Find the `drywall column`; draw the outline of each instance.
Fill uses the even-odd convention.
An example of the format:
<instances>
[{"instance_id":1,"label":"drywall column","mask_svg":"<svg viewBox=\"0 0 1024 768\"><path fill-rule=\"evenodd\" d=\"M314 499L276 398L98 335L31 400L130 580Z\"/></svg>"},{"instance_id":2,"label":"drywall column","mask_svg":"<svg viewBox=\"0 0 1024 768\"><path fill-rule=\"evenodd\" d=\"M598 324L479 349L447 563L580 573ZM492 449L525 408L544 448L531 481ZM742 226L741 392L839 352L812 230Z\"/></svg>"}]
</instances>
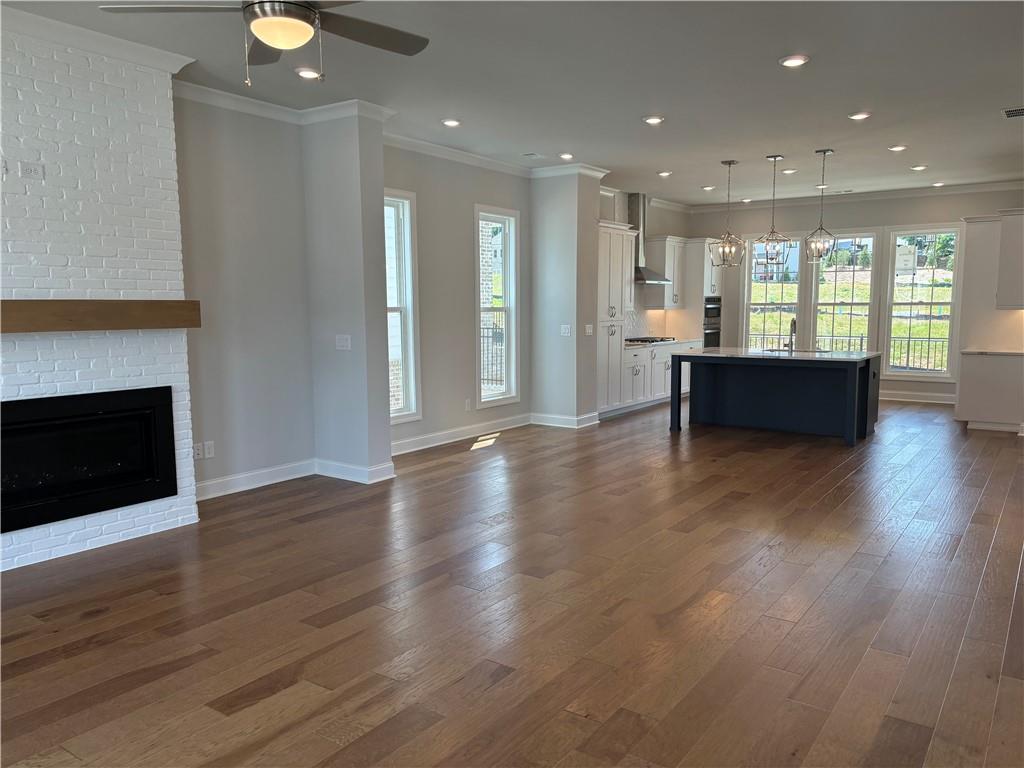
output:
<instances>
[{"instance_id":1,"label":"drywall column","mask_svg":"<svg viewBox=\"0 0 1024 768\"><path fill-rule=\"evenodd\" d=\"M585 336L585 325L596 325L597 277L597 227L600 204L600 180L607 171L584 165L572 165L534 170L531 185L531 210L533 255L532 408L535 422L557 426L580 427L596 423L596 336ZM570 326L570 336L562 335L563 326Z\"/></svg>"},{"instance_id":2,"label":"drywall column","mask_svg":"<svg viewBox=\"0 0 1024 768\"><path fill-rule=\"evenodd\" d=\"M306 209L310 328L312 347L314 436L317 473L368 484L392 477L387 367L386 301L383 220L383 122L391 113L367 102L349 101L316 112L313 123L303 126L304 201Z\"/></svg>"}]
</instances>

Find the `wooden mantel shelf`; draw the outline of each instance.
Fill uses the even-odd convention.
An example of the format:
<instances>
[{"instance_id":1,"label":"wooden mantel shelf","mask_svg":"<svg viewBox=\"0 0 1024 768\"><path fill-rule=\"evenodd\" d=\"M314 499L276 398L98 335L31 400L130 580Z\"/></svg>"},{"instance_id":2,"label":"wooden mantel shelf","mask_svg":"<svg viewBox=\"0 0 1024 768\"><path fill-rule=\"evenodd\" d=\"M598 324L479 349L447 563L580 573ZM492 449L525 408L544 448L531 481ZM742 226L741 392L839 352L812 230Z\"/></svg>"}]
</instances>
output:
<instances>
[{"instance_id":1,"label":"wooden mantel shelf","mask_svg":"<svg viewBox=\"0 0 1024 768\"><path fill-rule=\"evenodd\" d=\"M200 302L195 300L39 299L0 300L0 333L11 333L194 328L201 327Z\"/></svg>"}]
</instances>

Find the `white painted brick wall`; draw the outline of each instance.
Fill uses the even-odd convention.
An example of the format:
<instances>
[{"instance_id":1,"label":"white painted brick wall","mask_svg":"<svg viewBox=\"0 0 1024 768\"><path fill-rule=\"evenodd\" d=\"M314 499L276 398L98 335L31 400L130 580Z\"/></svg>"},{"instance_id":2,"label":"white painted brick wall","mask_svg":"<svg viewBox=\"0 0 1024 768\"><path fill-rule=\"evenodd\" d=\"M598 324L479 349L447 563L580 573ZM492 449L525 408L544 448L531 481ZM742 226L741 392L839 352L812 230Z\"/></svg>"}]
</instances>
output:
<instances>
[{"instance_id":1,"label":"white painted brick wall","mask_svg":"<svg viewBox=\"0 0 1024 768\"><path fill-rule=\"evenodd\" d=\"M0 297L9 298L184 298L182 260L170 74L165 72L5 31L0 42L2 61L2 150L7 172L3 180L3 249L0 253ZM93 333L5 335L0 343L0 397L5 400L168 384L172 385L178 486L178 496L2 535L0 541L0 569L32 563L197 521L186 339L185 330ZM18 177L19 161L45 164L45 180L32 182Z\"/></svg>"}]
</instances>

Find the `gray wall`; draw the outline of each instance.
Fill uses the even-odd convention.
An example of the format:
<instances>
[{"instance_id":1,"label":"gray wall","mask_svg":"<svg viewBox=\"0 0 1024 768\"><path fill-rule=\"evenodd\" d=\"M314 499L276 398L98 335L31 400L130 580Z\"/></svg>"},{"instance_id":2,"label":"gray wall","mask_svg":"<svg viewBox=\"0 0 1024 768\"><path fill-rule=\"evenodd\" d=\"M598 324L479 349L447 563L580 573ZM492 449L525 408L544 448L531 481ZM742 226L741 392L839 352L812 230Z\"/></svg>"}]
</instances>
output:
<instances>
[{"instance_id":1,"label":"gray wall","mask_svg":"<svg viewBox=\"0 0 1024 768\"><path fill-rule=\"evenodd\" d=\"M416 193L416 240L418 264L422 420L392 426L393 440L403 440L529 413L531 377L531 253L530 180L385 145L384 152L384 185L388 188ZM520 359L520 402L477 410L475 406L476 334L475 299L474 206L478 204L511 209L520 212L519 252L520 256ZM470 411L465 410L466 398L471 400Z\"/></svg>"},{"instance_id":2,"label":"gray wall","mask_svg":"<svg viewBox=\"0 0 1024 768\"><path fill-rule=\"evenodd\" d=\"M203 328L188 331L194 439L215 441L216 457L195 462L198 481L309 459L313 454L311 395L311 365L305 269L305 232L299 127L178 98L174 102L179 175L186 297L201 300Z\"/></svg>"}]
</instances>

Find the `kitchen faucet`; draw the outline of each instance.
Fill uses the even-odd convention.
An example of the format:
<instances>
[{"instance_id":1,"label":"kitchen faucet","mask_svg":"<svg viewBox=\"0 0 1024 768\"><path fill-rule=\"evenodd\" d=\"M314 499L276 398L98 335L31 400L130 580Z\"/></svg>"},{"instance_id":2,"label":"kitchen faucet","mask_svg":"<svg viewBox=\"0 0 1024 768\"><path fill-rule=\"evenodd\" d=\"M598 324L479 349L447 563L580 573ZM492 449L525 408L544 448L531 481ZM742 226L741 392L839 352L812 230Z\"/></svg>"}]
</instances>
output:
<instances>
[{"instance_id":1,"label":"kitchen faucet","mask_svg":"<svg viewBox=\"0 0 1024 768\"><path fill-rule=\"evenodd\" d=\"M790 323L789 338L788 342L786 345L790 352L794 351L795 336L796 332L797 323L795 318L792 318Z\"/></svg>"}]
</instances>

